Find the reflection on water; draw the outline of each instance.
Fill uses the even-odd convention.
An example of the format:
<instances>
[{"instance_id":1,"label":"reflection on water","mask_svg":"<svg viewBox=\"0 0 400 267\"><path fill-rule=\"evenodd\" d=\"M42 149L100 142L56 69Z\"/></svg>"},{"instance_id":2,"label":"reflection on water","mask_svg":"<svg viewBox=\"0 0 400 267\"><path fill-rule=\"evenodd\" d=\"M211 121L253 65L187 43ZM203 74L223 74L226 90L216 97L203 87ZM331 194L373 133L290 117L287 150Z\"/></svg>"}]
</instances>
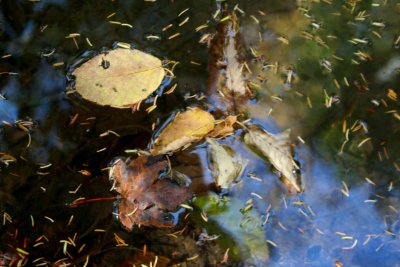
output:
<instances>
[{"instance_id":1,"label":"reflection on water","mask_svg":"<svg viewBox=\"0 0 400 267\"><path fill-rule=\"evenodd\" d=\"M162 125L173 112L199 102L186 96L207 92L207 48L197 43L203 34L214 31L217 21L212 17L217 7L208 1L169 2L107 1L74 1L2 2L0 14L0 122L0 198L1 226L0 265L26 257L29 265L68 262L83 266L88 259L90 266L114 266L130 258L146 244L149 251L168 257L175 263L186 262L190 266L219 265L228 249L228 264L266 266L380 266L399 266L399 227L400 192L398 188L400 166L399 117L399 5L391 1L361 3L356 1L311 3L307 1L288 2L264 1L231 1L230 6L237 4L241 30L248 53L248 65L253 72L250 86L255 93L255 100L245 108L245 116L274 134L292 128L292 142L297 144L295 150L302 167L302 176L305 193L289 195L270 164L251 152L242 142L244 129L220 142L231 147L247 164L238 182L223 196L217 196L207 156L208 145L204 143L171 157L174 170L191 178L191 188L198 195L193 203L194 209L178 228L169 230L136 229L131 233L126 233L112 216L113 203L106 200L86 204L73 209L68 206L79 197L92 198L112 197L106 169L110 160L116 156L123 156L126 149L146 149L152 133L152 124ZM86 51L110 47L116 41L127 42L160 58L180 61L174 73L179 85L173 94L160 97L158 108L150 114L100 107L64 93L67 85L65 73L68 65ZM208 27L196 33L195 28L208 21ZM79 33L75 40L65 37L72 33ZM118 246L117 236L129 246ZM130 24L133 28L121 26L117 22ZM180 37L168 39L179 31ZM150 34L162 38L147 38ZM190 21L179 26L188 17Z\"/></svg>"}]
</instances>

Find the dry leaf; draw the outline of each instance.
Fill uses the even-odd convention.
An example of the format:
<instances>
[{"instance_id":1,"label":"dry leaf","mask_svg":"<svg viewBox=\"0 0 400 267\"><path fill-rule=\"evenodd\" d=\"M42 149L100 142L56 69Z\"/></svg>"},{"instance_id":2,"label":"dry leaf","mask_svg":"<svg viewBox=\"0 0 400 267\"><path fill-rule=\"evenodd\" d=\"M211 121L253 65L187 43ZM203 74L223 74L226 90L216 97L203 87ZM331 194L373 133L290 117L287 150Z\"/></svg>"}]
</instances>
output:
<instances>
[{"instance_id":1,"label":"dry leaf","mask_svg":"<svg viewBox=\"0 0 400 267\"><path fill-rule=\"evenodd\" d=\"M119 160L112 166L112 177L116 183L116 191L120 193L123 198L118 205L118 218L127 230L131 230L135 224L147 226L166 227L174 227L173 221L169 219L167 211L172 211L176 210L178 206L192 197L192 194L186 187L180 186L167 178L159 179L159 173L168 167L167 161L160 161L152 162L155 158L149 158L145 156L140 156L127 164L123 160Z\"/></svg>"},{"instance_id":2,"label":"dry leaf","mask_svg":"<svg viewBox=\"0 0 400 267\"><path fill-rule=\"evenodd\" d=\"M159 87L164 76L164 72L161 61L158 58L135 49L131 49L117 48L106 53L100 54L86 62L76 69L72 73L76 78L75 86L78 93L84 98L100 105L107 105L119 108L123 108L128 107L146 98Z\"/></svg>"},{"instance_id":3,"label":"dry leaf","mask_svg":"<svg viewBox=\"0 0 400 267\"><path fill-rule=\"evenodd\" d=\"M233 181L239 176L243 169L242 162L234 159L234 152L228 147L221 145L213 139L207 137L207 141L209 144L209 156L212 168L213 174L214 179L217 186L224 189L228 189Z\"/></svg>"},{"instance_id":4,"label":"dry leaf","mask_svg":"<svg viewBox=\"0 0 400 267\"><path fill-rule=\"evenodd\" d=\"M234 116L230 115L223 121L215 125L215 128L207 135L210 137L217 138L221 138L225 137L230 134L234 131L233 125L237 120L237 116Z\"/></svg>"},{"instance_id":5,"label":"dry leaf","mask_svg":"<svg viewBox=\"0 0 400 267\"><path fill-rule=\"evenodd\" d=\"M302 192L301 183L301 179L298 174L299 168L298 164L294 161L292 153L292 148L290 144L289 131L286 131L279 134L272 134L255 126L250 126L247 133L245 134L244 139L245 143L251 147L253 147L265 157L269 160L272 165L281 173L281 178L285 185L289 187L289 189L293 189L298 192Z\"/></svg>"},{"instance_id":6,"label":"dry leaf","mask_svg":"<svg viewBox=\"0 0 400 267\"><path fill-rule=\"evenodd\" d=\"M239 30L239 24L238 19L234 12L224 14L225 20L221 21L217 26L217 31L214 38L211 43L209 61L209 77L208 82L210 94L213 95L213 100L219 105L217 98L221 95L223 99L228 100L232 105L235 110L239 104L244 103L251 94L251 93L247 85L248 73L246 70L245 65L243 43Z\"/></svg>"},{"instance_id":7,"label":"dry leaf","mask_svg":"<svg viewBox=\"0 0 400 267\"><path fill-rule=\"evenodd\" d=\"M200 140L210 132L214 127L214 117L210 113L199 108L193 108L177 115L176 116L173 121L168 124L155 141L154 146L151 152L153 155L157 155L175 151L187 145Z\"/></svg>"}]
</instances>

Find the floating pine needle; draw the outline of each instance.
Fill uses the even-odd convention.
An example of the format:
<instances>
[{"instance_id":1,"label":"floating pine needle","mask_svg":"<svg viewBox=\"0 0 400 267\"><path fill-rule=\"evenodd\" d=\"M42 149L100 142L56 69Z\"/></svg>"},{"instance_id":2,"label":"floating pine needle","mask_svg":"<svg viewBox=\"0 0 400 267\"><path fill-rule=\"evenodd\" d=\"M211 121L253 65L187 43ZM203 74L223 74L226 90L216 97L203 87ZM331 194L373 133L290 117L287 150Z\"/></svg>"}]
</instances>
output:
<instances>
[{"instance_id":1,"label":"floating pine needle","mask_svg":"<svg viewBox=\"0 0 400 267\"><path fill-rule=\"evenodd\" d=\"M341 191L346 197L349 197L349 189L347 185L344 181L342 181L343 186L343 190L342 188Z\"/></svg>"},{"instance_id":2,"label":"floating pine needle","mask_svg":"<svg viewBox=\"0 0 400 267\"><path fill-rule=\"evenodd\" d=\"M358 144L358 148L360 148L362 145L371 140L371 138L369 137L367 138L366 138L363 140Z\"/></svg>"},{"instance_id":3,"label":"floating pine needle","mask_svg":"<svg viewBox=\"0 0 400 267\"><path fill-rule=\"evenodd\" d=\"M113 196L111 197L106 197L96 198L88 199L80 198L74 201L70 204L70 208L75 208L79 206L87 203L100 201L109 200L118 200L122 198L119 196Z\"/></svg>"},{"instance_id":4,"label":"floating pine needle","mask_svg":"<svg viewBox=\"0 0 400 267\"><path fill-rule=\"evenodd\" d=\"M227 264L229 259L229 252L230 248L228 248L225 252L223 258L220 263L223 264Z\"/></svg>"},{"instance_id":5,"label":"floating pine needle","mask_svg":"<svg viewBox=\"0 0 400 267\"><path fill-rule=\"evenodd\" d=\"M181 33L176 33L172 35L167 38L169 40L173 39L181 35L179 34Z\"/></svg>"},{"instance_id":6,"label":"floating pine needle","mask_svg":"<svg viewBox=\"0 0 400 267\"><path fill-rule=\"evenodd\" d=\"M119 247L122 247L129 246L122 238L115 233L114 232L114 236L116 243L117 241L117 245L115 246Z\"/></svg>"}]
</instances>

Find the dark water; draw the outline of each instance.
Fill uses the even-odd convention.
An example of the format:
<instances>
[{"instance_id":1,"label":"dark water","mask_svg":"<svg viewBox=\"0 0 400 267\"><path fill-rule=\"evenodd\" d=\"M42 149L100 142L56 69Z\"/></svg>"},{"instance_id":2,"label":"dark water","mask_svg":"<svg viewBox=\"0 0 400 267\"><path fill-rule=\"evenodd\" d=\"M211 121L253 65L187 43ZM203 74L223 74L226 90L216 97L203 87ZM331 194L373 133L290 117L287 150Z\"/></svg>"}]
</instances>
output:
<instances>
[{"instance_id":1,"label":"dark water","mask_svg":"<svg viewBox=\"0 0 400 267\"><path fill-rule=\"evenodd\" d=\"M289 194L270 165L259 158L242 143L240 131L225 140L247 164L240 181L223 200L207 189L212 178L209 168L206 143L172 156L173 167L192 178L192 188L200 193L192 205L196 208L175 229L167 230L140 228L127 233L112 215L113 203L109 200L88 203L73 209L68 205L78 198L103 198L115 196L108 179L107 165L116 156L124 156L127 149L145 149L152 135L151 124L161 125L173 112L199 103L188 95L207 93L208 48L198 42L203 34L214 31L217 20L212 18L218 7L214 1L47 1L1 1L0 22L0 122L0 235L0 266L27 262L27 266L105 266L119 266L131 258L131 263L149 265L149 260L133 260L146 245L149 252L166 257L183 266L202 266L219 265L229 247L229 266L400 266L399 218L400 136L399 87L400 49L400 5L395 1L343 1L333 4L325 3L258 1L233 1L229 3L231 9L236 3L245 13L239 16L243 38L247 49L248 63L253 72L250 85L255 93L255 99L246 108L246 116L273 133L291 128L293 140L297 142L296 152L302 167L302 176L305 192L297 195ZM150 114L97 106L72 95L66 95L68 67L86 51L112 47L116 41L126 42L159 58L180 61L174 73L179 86L173 94L161 96L157 109ZM194 31L196 27L208 21L209 27L199 32ZM117 246L116 235L123 239L129 246ZM130 24L133 28L112 24L109 20ZM65 36L79 32L76 42ZM207 224L200 216L201 211L207 212ZM148 34L160 36L160 40L147 39ZM64 250L65 243L70 237L74 242ZM119 135L101 135L110 129ZM181 36L168 40L169 36L178 32ZM172 22L173 27L165 31L161 30ZM177 27L188 16L189 22ZM182 234L167 235L183 229ZM200 105L208 107L204 99ZM73 116L79 117L71 124Z\"/></svg>"}]
</instances>

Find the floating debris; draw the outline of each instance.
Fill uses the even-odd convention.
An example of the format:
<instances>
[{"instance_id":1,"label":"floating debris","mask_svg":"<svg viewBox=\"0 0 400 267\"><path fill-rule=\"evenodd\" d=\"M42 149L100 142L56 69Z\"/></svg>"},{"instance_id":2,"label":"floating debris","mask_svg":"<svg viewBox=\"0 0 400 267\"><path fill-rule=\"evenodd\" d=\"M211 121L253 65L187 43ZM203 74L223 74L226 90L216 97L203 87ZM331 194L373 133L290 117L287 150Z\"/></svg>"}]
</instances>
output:
<instances>
[{"instance_id":1,"label":"floating debris","mask_svg":"<svg viewBox=\"0 0 400 267\"><path fill-rule=\"evenodd\" d=\"M176 210L178 206L192 197L192 195L186 187L180 186L169 179L158 179L159 173L168 167L167 161L159 161L153 162L146 156L139 156L138 158L127 163L120 159L115 162L112 168L111 177L117 183L112 187L123 196L122 200L118 202L118 218L124 227L128 230L132 230L135 224L145 226L168 227L174 227L174 222L165 218L166 212Z\"/></svg>"},{"instance_id":2,"label":"floating debris","mask_svg":"<svg viewBox=\"0 0 400 267\"><path fill-rule=\"evenodd\" d=\"M285 185L291 190L302 192L301 181L300 175L298 173L300 169L298 165L293 158L293 154L289 136L290 131L286 131L280 134L272 134L256 126L252 125L244 136L244 140L246 144L253 148L263 156L267 158L271 163L281 174L281 178Z\"/></svg>"},{"instance_id":3,"label":"floating debris","mask_svg":"<svg viewBox=\"0 0 400 267\"><path fill-rule=\"evenodd\" d=\"M77 92L83 97L100 105L107 105L119 108L127 108L140 101L146 98L156 90L160 85L165 74L161 60L153 56L138 50L133 49L117 48L106 53L97 55L77 68L72 73L76 78L75 85ZM103 62L108 62L106 67Z\"/></svg>"},{"instance_id":4,"label":"floating debris","mask_svg":"<svg viewBox=\"0 0 400 267\"><path fill-rule=\"evenodd\" d=\"M209 113L199 108L193 108L182 113L178 113L175 117L161 132L155 141L151 152L153 155L164 154L178 150L192 143L200 140L210 132L214 127L214 117Z\"/></svg>"},{"instance_id":5,"label":"floating debris","mask_svg":"<svg viewBox=\"0 0 400 267\"><path fill-rule=\"evenodd\" d=\"M219 22L217 26L217 31L210 44L209 56L209 73L208 86L210 95L216 97L219 95L224 99L232 103L234 110L236 105L251 96L251 92L247 84L248 77L245 66L244 53L242 50L242 40L239 31L239 23L236 15L233 11L232 13L227 13ZM205 37L204 41L208 40L210 37Z\"/></svg>"},{"instance_id":6,"label":"floating debris","mask_svg":"<svg viewBox=\"0 0 400 267\"><path fill-rule=\"evenodd\" d=\"M217 186L223 189L228 189L235 180L239 177L242 172L244 168L243 164L241 160L237 158L235 160L235 154L233 150L229 147L220 144L215 140L211 138L206 138L209 145L209 153L210 163L213 174L214 180Z\"/></svg>"}]
</instances>

